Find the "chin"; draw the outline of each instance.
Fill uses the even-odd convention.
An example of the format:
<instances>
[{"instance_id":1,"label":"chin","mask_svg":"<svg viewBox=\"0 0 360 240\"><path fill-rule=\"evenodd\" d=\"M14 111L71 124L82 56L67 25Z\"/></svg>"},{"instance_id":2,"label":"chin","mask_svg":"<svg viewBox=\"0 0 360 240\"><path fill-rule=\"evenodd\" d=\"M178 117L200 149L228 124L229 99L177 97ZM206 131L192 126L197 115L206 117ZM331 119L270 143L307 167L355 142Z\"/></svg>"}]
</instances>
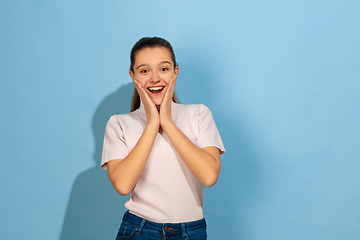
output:
<instances>
[{"instance_id":1,"label":"chin","mask_svg":"<svg viewBox=\"0 0 360 240\"><path fill-rule=\"evenodd\" d=\"M162 102L162 99L152 99L152 101L156 106L160 106Z\"/></svg>"}]
</instances>

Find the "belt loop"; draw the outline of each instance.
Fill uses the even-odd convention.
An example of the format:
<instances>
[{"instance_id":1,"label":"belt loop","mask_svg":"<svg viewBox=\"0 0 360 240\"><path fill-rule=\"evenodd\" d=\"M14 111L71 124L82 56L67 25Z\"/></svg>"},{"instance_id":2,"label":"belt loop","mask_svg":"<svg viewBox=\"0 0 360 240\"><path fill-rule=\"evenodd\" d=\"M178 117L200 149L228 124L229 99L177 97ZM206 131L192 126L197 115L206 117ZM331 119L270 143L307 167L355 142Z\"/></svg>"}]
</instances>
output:
<instances>
[{"instance_id":1,"label":"belt loop","mask_svg":"<svg viewBox=\"0 0 360 240\"><path fill-rule=\"evenodd\" d=\"M182 237L183 238L185 238L186 237L185 224L183 223L181 223Z\"/></svg>"},{"instance_id":2,"label":"belt loop","mask_svg":"<svg viewBox=\"0 0 360 240\"><path fill-rule=\"evenodd\" d=\"M123 221L125 219L129 212L130 211L126 211L123 217Z\"/></svg>"},{"instance_id":3,"label":"belt loop","mask_svg":"<svg viewBox=\"0 0 360 240\"><path fill-rule=\"evenodd\" d=\"M138 232L141 233L143 227L146 221L145 219L142 219L142 223L141 221L140 225L138 229Z\"/></svg>"}]
</instances>

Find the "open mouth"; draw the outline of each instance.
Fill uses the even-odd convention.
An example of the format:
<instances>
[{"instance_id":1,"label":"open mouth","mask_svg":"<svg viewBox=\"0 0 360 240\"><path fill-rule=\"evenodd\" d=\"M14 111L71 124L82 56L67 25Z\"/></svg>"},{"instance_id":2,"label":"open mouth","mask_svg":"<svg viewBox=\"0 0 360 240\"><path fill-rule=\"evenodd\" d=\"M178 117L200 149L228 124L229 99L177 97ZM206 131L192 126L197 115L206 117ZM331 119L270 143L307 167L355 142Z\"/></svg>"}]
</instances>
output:
<instances>
[{"instance_id":1,"label":"open mouth","mask_svg":"<svg viewBox=\"0 0 360 240\"><path fill-rule=\"evenodd\" d=\"M165 87L149 87L151 88L147 88L150 92L156 94L161 92L164 88Z\"/></svg>"}]
</instances>

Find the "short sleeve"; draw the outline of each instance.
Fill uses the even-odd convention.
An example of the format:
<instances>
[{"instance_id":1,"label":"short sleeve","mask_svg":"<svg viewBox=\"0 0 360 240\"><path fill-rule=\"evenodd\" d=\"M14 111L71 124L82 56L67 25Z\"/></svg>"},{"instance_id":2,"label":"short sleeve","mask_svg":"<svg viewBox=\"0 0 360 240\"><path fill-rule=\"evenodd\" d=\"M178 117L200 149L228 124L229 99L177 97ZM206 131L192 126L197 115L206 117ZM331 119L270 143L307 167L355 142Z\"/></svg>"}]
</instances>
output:
<instances>
[{"instance_id":1,"label":"short sleeve","mask_svg":"<svg viewBox=\"0 0 360 240\"><path fill-rule=\"evenodd\" d=\"M115 114L108 121L106 126L104 139L103 143L103 147L101 165L102 168L107 169L106 163L111 160L118 159L123 159L129 154L128 149L126 145L122 128L118 118Z\"/></svg>"},{"instance_id":2,"label":"short sleeve","mask_svg":"<svg viewBox=\"0 0 360 240\"><path fill-rule=\"evenodd\" d=\"M207 107L202 104L199 105L198 116L198 130L197 145L200 149L201 148L212 146L216 147L219 149L220 155L224 154L225 153L225 149L219 133L211 112Z\"/></svg>"}]
</instances>

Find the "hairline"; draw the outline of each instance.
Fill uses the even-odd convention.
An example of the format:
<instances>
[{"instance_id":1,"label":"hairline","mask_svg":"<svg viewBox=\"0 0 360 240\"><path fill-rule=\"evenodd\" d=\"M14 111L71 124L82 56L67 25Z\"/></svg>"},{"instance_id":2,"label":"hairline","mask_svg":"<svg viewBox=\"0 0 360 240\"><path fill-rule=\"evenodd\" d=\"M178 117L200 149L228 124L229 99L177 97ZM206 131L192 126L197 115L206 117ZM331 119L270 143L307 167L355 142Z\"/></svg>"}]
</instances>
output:
<instances>
[{"instance_id":1,"label":"hairline","mask_svg":"<svg viewBox=\"0 0 360 240\"><path fill-rule=\"evenodd\" d=\"M172 52L173 51L174 51L170 43L169 43L172 50L172 51L168 48L168 47L160 45L161 44L149 45L144 47L136 50L133 54L134 54L134 60L136 60L136 57L139 51L149 48L151 49L158 48L162 48L167 50L170 54L171 61L173 62L173 65L172 63L174 70L179 65L175 62L174 63L173 57L174 54L174 58L176 62L175 54ZM131 69L130 67L130 69L134 74L134 70L138 68L134 68L134 64Z\"/></svg>"}]
</instances>

